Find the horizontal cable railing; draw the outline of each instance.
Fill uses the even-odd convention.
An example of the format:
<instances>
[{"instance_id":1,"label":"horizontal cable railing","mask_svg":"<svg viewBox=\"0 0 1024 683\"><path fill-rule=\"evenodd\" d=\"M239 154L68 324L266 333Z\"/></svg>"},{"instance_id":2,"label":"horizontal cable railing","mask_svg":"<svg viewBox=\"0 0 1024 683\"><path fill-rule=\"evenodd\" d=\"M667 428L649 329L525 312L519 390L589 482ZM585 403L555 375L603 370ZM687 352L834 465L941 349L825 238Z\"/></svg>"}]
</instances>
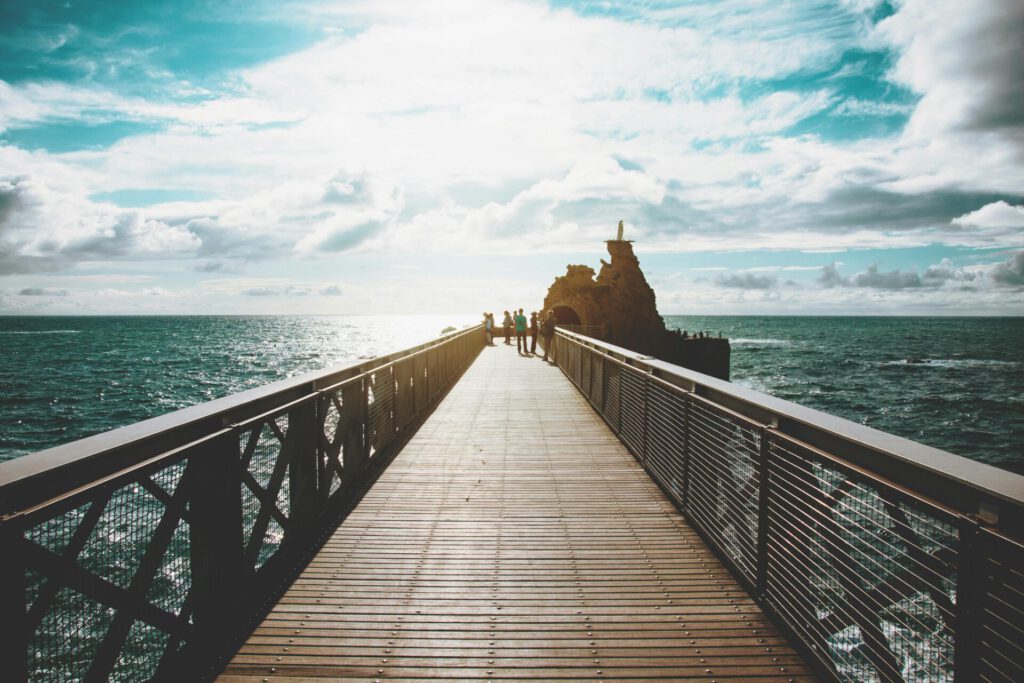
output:
<instances>
[{"instance_id":1,"label":"horizontal cable railing","mask_svg":"<svg viewBox=\"0 0 1024 683\"><path fill-rule=\"evenodd\" d=\"M218 655L236 630L261 609L303 553L308 553L389 456L484 347L481 325L393 355L304 375L0 464L0 606L5 636L0 641L0 667L4 680L99 681L193 680Z\"/></svg>"},{"instance_id":2,"label":"horizontal cable railing","mask_svg":"<svg viewBox=\"0 0 1024 683\"><path fill-rule=\"evenodd\" d=\"M605 325L599 325L565 324L557 324L557 329L598 339L604 338L605 333Z\"/></svg>"},{"instance_id":3,"label":"horizontal cable railing","mask_svg":"<svg viewBox=\"0 0 1024 683\"><path fill-rule=\"evenodd\" d=\"M842 681L1022 681L1024 670L1024 477L997 469L560 329L553 342L555 361L741 581L825 674Z\"/></svg>"}]
</instances>

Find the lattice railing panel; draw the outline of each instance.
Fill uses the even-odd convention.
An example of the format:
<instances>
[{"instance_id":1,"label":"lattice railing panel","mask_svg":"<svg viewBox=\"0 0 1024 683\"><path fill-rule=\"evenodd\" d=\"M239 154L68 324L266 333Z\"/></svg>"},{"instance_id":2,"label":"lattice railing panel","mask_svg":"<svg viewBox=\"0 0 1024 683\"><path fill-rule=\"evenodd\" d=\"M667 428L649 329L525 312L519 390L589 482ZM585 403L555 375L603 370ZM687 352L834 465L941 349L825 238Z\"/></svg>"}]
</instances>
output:
<instances>
[{"instance_id":1,"label":"lattice railing panel","mask_svg":"<svg viewBox=\"0 0 1024 683\"><path fill-rule=\"evenodd\" d=\"M371 449L371 456L391 443L395 433L394 414L395 385L391 367L373 373L373 379L369 394L369 429ZM439 372L442 379L446 371L443 356L439 361Z\"/></svg>"},{"instance_id":2,"label":"lattice railing panel","mask_svg":"<svg viewBox=\"0 0 1024 683\"><path fill-rule=\"evenodd\" d=\"M344 435L344 426L342 422L342 407L343 397L341 391L333 391L324 397L320 405L320 418L322 422L320 452L321 450L321 488L326 488L326 497L333 495L342 485L344 477L344 459L343 455Z\"/></svg>"},{"instance_id":3,"label":"lattice railing panel","mask_svg":"<svg viewBox=\"0 0 1024 683\"><path fill-rule=\"evenodd\" d=\"M156 652L164 652L171 643L172 638L170 634L143 622L137 621L132 627L110 677L114 681L149 681L157 672L160 661L152 656Z\"/></svg>"},{"instance_id":4,"label":"lattice railing panel","mask_svg":"<svg viewBox=\"0 0 1024 683\"><path fill-rule=\"evenodd\" d=\"M257 422L239 435L239 441L242 451L243 536L245 540L245 558L248 565L258 570L272 557L282 543L290 514L289 454L285 446L288 430L288 413L281 413Z\"/></svg>"},{"instance_id":5,"label":"lattice railing panel","mask_svg":"<svg viewBox=\"0 0 1024 683\"><path fill-rule=\"evenodd\" d=\"M116 613L114 609L69 588L61 588L53 598L51 606L33 634L29 645L31 656L29 668L32 681L42 681L58 683L84 679L99 648L103 634L109 631Z\"/></svg>"},{"instance_id":6,"label":"lattice railing panel","mask_svg":"<svg viewBox=\"0 0 1024 683\"><path fill-rule=\"evenodd\" d=\"M188 595L188 587L192 586L191 566L188 555L190 546L190 528L186 522L181 521L176 526L167 547L167 550L154 576L147 592L147 601L168 612L177 614L182 612Z\"/></svg>"},{"instance_id":7,"label":"lattice railing panel","mask_svg":"<svg viewBox=\"0 0 1024 683\"><path fill-rule=\"evenodd\" d=\"M5 638L0 640L0 678L7 680L193 680L246 615L264 600L286 568L337 514L342 500L364 484L369 456L386 452L483 349L482 336L473 329L406 352L397 363L380 358L339 377L337 370L324 374L328 390L307 382L273 390L223 413L216 409L197 421L195 407L177 426L167 427L174 417L165 418L161 430L105 451L83 455L72 473L42 469L31 481L18 474L0 476L0 485L27 502L16 505L0 498L0 605L3 609ZM134 461L124 453L130 448L141 452ZM243 415L242 421L229 424L229 416ZM102 463L90 476L81 473ZM167 443L184 443L169 451Z\"/></svg>"},{"instance_id":8,"label":"lattice railing panel","mask_svg":"<svg viewBox=\"0 0 1024 683\"><path fill-rule=\"evenodd\" d=\"M64 510L57 508L53 517L37 516L24 533L21 555L26 567L26 627L30 631L28 671L32 680L57 681L91 679L109 667L117 680L144 681L153 676L168 647L178 648L181 633L189 626L192 579L187 557L189 530L187 503L190 492L186 461L175 461L161 469L138 473L131 479L102 487L91 500Z\"/></svg>"}]
</instances>

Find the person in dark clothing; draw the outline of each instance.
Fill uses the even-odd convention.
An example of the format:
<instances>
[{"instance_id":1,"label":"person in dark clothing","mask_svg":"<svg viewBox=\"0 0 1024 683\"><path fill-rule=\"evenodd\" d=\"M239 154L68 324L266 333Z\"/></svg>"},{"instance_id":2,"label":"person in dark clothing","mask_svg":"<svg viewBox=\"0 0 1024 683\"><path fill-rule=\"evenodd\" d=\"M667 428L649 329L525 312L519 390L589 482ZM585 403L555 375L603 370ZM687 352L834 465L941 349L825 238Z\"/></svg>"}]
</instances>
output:
<instances>
[{"instance_id":1,"label":"person in dark clothing","mask_svg":"<svg viewBox=\"0 0 1024 683\"><path fill-rule=\"evenodd\" d=\"M544 339L544 353L543 360L547 362L549 354L553 355L553 342L557 320L556 319L553 310L549 310L546 318L543 322L541 329L541 333Z\"/></svg>"},{"instance_id":2,"label":"person in dark clothing","mask_svg":"<svg viewBox=\"0 0 1024 683\"><path fill-rule=\"evenodd\" d=\"M529 328L531 336L530 355L535 355L539 327L536 312L531 312L531 315L529 324Z\"/></svg>"},{"instance_id":3,"label":"person in dark clothing","mask_svg":"<svg viewBox=\"0 0 1024 683\"><path fill-rule=\"evenodd\" d=\"M516 340L517 338L517 351L521 354L528 354L526 335L527 329L527 320L521 307L514 318Z\"/></svg>"},{"instance_id":4,"label":"person in dark clothing","mask_svg":"<svg viewBox=\"0 0 1024 683\"><path fill-rule=\"evenodd\" d=\"M512 318L508 310L504 310L503 328L506 345L510 345L510 337L512 322Z\"/></svg>"}]
</instances>

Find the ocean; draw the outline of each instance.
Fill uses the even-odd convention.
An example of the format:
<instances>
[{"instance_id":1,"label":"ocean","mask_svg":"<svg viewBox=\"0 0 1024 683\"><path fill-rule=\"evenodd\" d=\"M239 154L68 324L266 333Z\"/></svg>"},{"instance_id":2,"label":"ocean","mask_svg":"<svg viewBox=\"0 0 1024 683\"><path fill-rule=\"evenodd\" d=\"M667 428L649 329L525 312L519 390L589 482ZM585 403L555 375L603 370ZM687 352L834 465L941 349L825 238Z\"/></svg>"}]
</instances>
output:
<instances>
[{"instance_id":1,"label":"ocean","mask_svg":"<svg viewBox=\"0 0 1024 683\"><path fill-rule=\"evenodd\" d=\"M170 317L0 317L0 339L4 359L0 367L0 460L12 458L290 376L411 346L439 335L444 327L473 324L478 316L208 316ZM1024 318L665 316L669 327L729 336L732 347L732 379L735 383L1003 468L1024 473Z\"/></svg>"},{"instance_id":2,"label":"ocean","mask_svg":"<svg viewBox=\"0 0 1024 683\"><path fill-rule=\"evenodd\" d=\"M196 317L0 317L0 343L4 350L0 373L0 459L8 459L307 371L326 368L354 358L378 356L434 338L444 329L476 323L476 316L330 317ZM732 378L739 384L1008 469L1024 473L1021 437L1024 433L1024 319L742 317L667 316L668 326L729 336L732 341ZM114 613L68 589L59 593L30 641L32 677L42 680L80 680ZM97 540L77 555L77 565L126 586L163 508L158 500L127 487L116 495L90 535ZM173 611L179 609L190 582L184 524L178 530L147 597ZM117 662L113 679L130 679L128 672L150 672L159 659L167 635L138 623ZM35 527L36 541L50 548L61 548L83 507ZM28 571L27 600L33 605L44 589L43 575ZM140 523L138 534L126 528L119 501L125 500ZM245 529L252 528L257 508L244 508ZM281 537L268 532L265 549L277 548ZM68 629L74 631L73 653L64 647ZM272 459L254 476L269 478Z\"/></svg>"}]
</instances>

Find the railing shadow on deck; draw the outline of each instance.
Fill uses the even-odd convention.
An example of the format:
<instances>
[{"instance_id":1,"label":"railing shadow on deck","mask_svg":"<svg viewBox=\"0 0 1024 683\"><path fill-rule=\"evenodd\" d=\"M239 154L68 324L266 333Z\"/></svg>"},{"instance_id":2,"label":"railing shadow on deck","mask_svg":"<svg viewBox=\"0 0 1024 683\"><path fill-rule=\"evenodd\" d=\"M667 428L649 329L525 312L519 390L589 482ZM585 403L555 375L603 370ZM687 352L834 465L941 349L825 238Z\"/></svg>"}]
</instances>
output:
<instances>
[{"instance_id":1,"label":"railing shadow on deck","mask_svg":"<svg viewBox=\"0 0 1024 683\"><path fill-rule=\"evenodd\" d=\"M557 331L553 352L556 363L741 581L826 677L846 681L1023 681L1024 672L1024 477L888 434L564 330Z\"/></svg>"},{"instance_id":2,"label":"railing shadow on deck","mask_svg":"<svg viewBox=\"0 0 1024 683\"><path fill-rule=\"evenodd\" d=\"M0 671L6 681L192 680L208 677L225 643L262 608L300 557L307 555L377 469L437 403L484 347L481 325L384 357L296 377L0 464L0 609L5 635L0 641Z\"/></svg>"}]
</instances>

